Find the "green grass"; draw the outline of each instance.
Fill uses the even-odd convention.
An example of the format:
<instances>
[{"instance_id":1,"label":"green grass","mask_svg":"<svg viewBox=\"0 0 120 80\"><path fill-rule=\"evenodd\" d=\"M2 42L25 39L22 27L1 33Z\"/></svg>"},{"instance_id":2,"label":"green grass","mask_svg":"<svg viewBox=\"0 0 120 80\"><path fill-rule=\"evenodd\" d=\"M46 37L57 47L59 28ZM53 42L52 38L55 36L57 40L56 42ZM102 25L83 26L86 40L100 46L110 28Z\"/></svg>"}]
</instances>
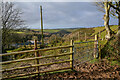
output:
<instances>
[{"instance_id":1,"label":"green grass","mask_svg":"<svg viewBox=\"0 0 120 80\"><path fill-rule=\"evenodd\" d=\"M25 47L27 48L21 47L20 47L16 49L7 50L6 49L7 53L14 52L23 51L27 50L31 50L31 48Z\"/></svg>"},{"instance_id":2,"label":"green grass","mask_svg":"<svg viewBox=\"0 0 120 80\"><path fill-rule=\"evenodd\" d=\"M53 33L61 31L59 30L64 30L62 29L45 29L42 31L46 32ZM67 28L69 29L63 29L70 32L72 32L76 30L78 29L71 29ZM37 31L41 31L40 29L33 29L31 30Z\"/></svg>"},{"instance_id":3,"label":"green grass","mask_svg":"<svg viewBox=\"0 0 120 80\"><path fill-rule=\"evenodd\" d=\"M112 30L116 32L118 31L118 27L119 26L115 25L111 27Z\"/></svg>"},{"instance_id":4,"label":"green grass","mask_svg":"<svg viewBox=\"0 0 120 80\"><path fill-rule=\"evenodd\" d=\"M23 32L15 32L19 34L25 33Z\"/></svg>"},{"instance_id":5,"label":"green grass","mask_svg":"<svg viewBox=\"0 0 120 80\"><path fill-rule=\"evenodd\" d=\"M94 63L99 63L99 59L94 59L90 61L89 62L93 64Z\"/></svg>"},{"instance_id":6,"label":"green grass","mask_svg":"<svg viewBox=\"0 0 120 80\"><path fill-rule=\"evenodd\" d=\"M99 46L100 44L102 48L107 42L108 41L104 39L103 41L101 40L102 41L99 40L98 44L99 42Z\"/></svg>"},{"instance_id":7,"label":"green grass","mask_svg":"<svg viewBox=\"0 0 120 80\"><path fill-rule=\"evenodd\" d=\"M102 31L100 34L100 38L104 40L102 41L103 40L99 41L100 46L101 45L102 46L106 44L107 42L107 40L105 40L106 30L103 29L105 29L104 25L103 27L96 27L92 29L95 31L91 36L93 36L98 33L100 32L98 31ZM117 31L118 26L116 25L114 25L110 27L113 32L114 30L115 34L118 30ZM103 30L104 30L104 31L103 32ZM99 37L99 34L98 35Z\"/></svg>"},{"instance_id":8,"label":"green grass","mask_svg":"<svg viewBox=\"0 0 120 80\"><path fill-rule=\"evenodd\" d=\"M44 29L44 32L55 33L55 32L59 32L60 30L64 30L62 29ZM72 32L76 30L77 29L63 29L70 32Z\"/></svg>"},{"instance_id":9,"label":"green grass","mask_svg":"<svg viewBox=\"0 0 120 80\"><path fill-rule=\"evenodd\" d=\"M95 31L91 36L95 35L96 34L100 31L104 30L106 28L104 27L96 27L92 29Z\"/></svg>"},{"instance_id":10,"label":"green grass","mask_svg":"<svg viewBox=\"0 0 120 80\"><path fill-rule=\"evenodd\" d=\"M65 29L66 31L73 32L77 30L78 29Z\"/></svg>"},{"instance_id":11,"label":"green grass","mask_svg":"<svg viewBox=\"0 0 120 80\"><path fill-rule=\"evenodd\" d=\"M96 27L92 29L96 31L90 36L92 36L96 34L100 32L98 31L101 31L105 29L104 25L103 27ZM119 26L115 25L110 27L111 29L112 30L116 32L117 31L117 27ZM105 34L106 34L106 30L101 33L101 38L104 38Z\"/></svg>"},{"instance_id":12,"label":"green grass","mask_svg":"<svg viewBox=\"0 0 120 80\"><path fill-rule=\"evenodd\" d=\"M44 32L54 33L60 31L60 29L44 29Z\"/></svg>"},{"instance_id":13,"label":"green grass","mask_svg":"<svg viewBox=\"0 0 120 80\"><path fill-rule=\"evenodd\" d=\"M118 61L111 61L111 65L113 66L116 65L120 66L120 62Z\"/></svg>"}]
</instances>

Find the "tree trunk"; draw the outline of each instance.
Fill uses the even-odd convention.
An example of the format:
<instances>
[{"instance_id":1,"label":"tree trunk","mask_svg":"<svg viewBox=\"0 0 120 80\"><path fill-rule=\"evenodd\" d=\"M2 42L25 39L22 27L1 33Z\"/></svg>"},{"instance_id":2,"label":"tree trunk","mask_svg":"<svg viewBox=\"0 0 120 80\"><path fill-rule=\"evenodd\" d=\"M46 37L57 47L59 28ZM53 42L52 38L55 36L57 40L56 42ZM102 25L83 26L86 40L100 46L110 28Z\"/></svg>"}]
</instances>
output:
<instances>
[{"instance_id":1,"label":"tree trunk","mask_svg":"<svg viewBox=\"0 0 120 80\"><path fill-rule=\"evenodd\" d=\"M117 39L118 45L117 43L118 51L117 49L119 56L120 54L120 47L119 49L120 45L120 13L119 11L118 18L118 30L117 35ZM120 8L119 5L120 7L120 2L119 0L119 4L118 8Z\"/></svg>"},{"instance_id":2,"label":"tree trunk","mask_svg":"<svg viewBox=\"0 0 120 80\"><path fill-rule=\"evenodd\" d=\"M104 4L105 8L104 23L107 33L106 38L109 39L110 39L111 35L111 30L109 24L109 17L110 5L109 6L107 1L109 0L107 0Z\"/></svg>"},{"instance_id":3,"label":"tree trunk","mask_svg":"<svg viewBox=\"0 0 120 80\"><path fill-rule=\"evenodd\" d=\"M118 20L118 30L120 30L120 13L119 11Z\"/></svg>"},{"instance_id":4,"label":"tree trunk","mask_svg":"<svg viewBox=\"0 0 120 80\"><path fill-rule=\"evenodd\" d=\"M120 13L119 11L118 18L118 30L120 30ZM120 0L119 2L119 6L118 7L120 6Z\"/></svg>"}]
</instances>

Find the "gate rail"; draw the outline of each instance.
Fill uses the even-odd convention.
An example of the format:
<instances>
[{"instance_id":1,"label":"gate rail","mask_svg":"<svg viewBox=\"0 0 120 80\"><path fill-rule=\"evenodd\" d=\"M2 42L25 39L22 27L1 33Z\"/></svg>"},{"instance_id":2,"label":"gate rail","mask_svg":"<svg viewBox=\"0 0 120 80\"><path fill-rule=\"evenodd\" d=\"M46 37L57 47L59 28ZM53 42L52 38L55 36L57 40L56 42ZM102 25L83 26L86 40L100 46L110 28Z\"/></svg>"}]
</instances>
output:
<instances>
[{"instance_id":1,"label":"gate rail","mask_svg":"<svg viewBox=\"0 0 120 80\"><path fill-rule=\"evenodd\" d=\"M21 62L32 60L36 60L36 64L28 66L20 67L12 68L8 69L0 70L0 72L7 72L11 71L24 69L31 68L35 67L36 71L34 72L33 72L26 74L22 74L14 75L1 78L3 79L7 79L19 77L27 76L35 74L39 74L38 75L41 73L51 72L56 71L68 69L73 69L73 48L74 46L72 44L74 43L71 43L71 45L64 46L55 47L42 49L31 50L16 52L7 53L3 54L0 54L0 57L7 56L16 55L17 54L21 54L33 52L35 53L35 57L31 58L20 59L8 61L0 62L0 64L5 65L3 64L7 64ZM39 58L38 54L36 57L36 53L43 51L46 51L59 49L63 49L64 48L70 48L70 52L66 53L59 54L55 55L41 56ZM53 65L54 64L67 63L65 62L70 62L70 66L68 67L66 67L58 69L43 71L39 71L39 67L42 66ZM65 56L68 55L70 55L70 60L66 60L62 61L54 62L42 64L39 64L39 60L41 59L48 58L56 57Z\"/></svg>"}]
</instances>

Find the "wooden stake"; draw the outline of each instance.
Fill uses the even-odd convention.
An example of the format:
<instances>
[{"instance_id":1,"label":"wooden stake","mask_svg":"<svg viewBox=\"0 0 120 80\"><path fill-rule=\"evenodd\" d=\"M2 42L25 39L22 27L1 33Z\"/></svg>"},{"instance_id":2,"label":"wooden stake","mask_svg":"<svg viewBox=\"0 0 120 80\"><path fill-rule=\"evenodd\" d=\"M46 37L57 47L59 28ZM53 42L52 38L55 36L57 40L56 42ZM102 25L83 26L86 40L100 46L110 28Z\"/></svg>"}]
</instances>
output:
<instances>
[{"instance_id":1,"label":"wooden stake","mask_svg":"<svg viewBox=\"0 0 120 80\"><path fill-rule=\"evenodd\" d=\"M86 34L85 32L85 41L87 41Z\"/></svg>"},{"instance_id":2,"label":"wooden stake","mask_svg":"<svg viewBox=\"0 0 120 80\"><path fill-rule=\"evenodd\" d=\"M69 44L70 42L70 35L69 37Z\"/></svg>"},{"instance_id":3,"label":"wooden stake","mask_svg":"<svg viewBox=\"0 0 120 80\"><path fill-rule=\"evenodd\" d=\"M70 48L70 53L72 53L70 56L70 60L72 60L72 62L70 62L70 68L71 66L73 71L73 59L74 61L73 56L73 47ZM72 39L70 45L73 46L73 42L74 42Z\"/></svg>"},{"instance_id":4,"label":"wooden stake","mask_svg":"<svg viewBox=\"0 0 120 80\"><path fill-rule=\"evenodd\" d=\"M101 39L101 35L99 30L99 41Z\"/></svg>"},{"instance_id":5,"label":"wooden stake","mask_svg":"<svg viewBox=\"0 0 120 80\"><path fill-rule=\"evenodd\" d=\"M29 40L29 45L31 49L32 47L30 41Z\"/></svg>"},{"instance_id":6,"label":"wooden stake","mask_svg":"<svg viewBox=\"0 0 120 80\"><path fill-rule=\"evenodd\" d=\"M57 44L57 35L55 35L55 47Z\"/></svg>"},{"instance_id":7,"label":"wooden stake","mask_svg":"<svg viewBox=\"0 0 120 80\"><path fill-rule=\"evenodd\" d=\"M37 40L34 40L34 50L38 49L37 48ZM35 52L35 57L39 57L39 56L38 52ZM38 72L39 72L39 66L36 67L36 72ZM34 63L39 64L39 59L36 59L36 62ZM38 73L38 79L40 75L39 73Z\"/></svg>"},{"instance_id":8,"label":"wooden stake","mask_svg":"<svg viewBox=\"0 0 120 80\"><path fill-rule=\"evenodd\" d=\"M101 59L101 44L99 47L99 59Z\"/></svg>"},{"instance_id":9,"label":"wooden stake","mask_svg":"<svg viewBox=\"0 0 120 80\"><path fill-rule=\"evenodd\" d=\"M24 47L25 48L26 48L25 41L23 39Z\"/></svg>"},{"instance_id":10,"label":"wooden stake","mask_svg":"<svg viewBox=\"0 0 120 80\"><path fill-rule=\"evenodd\" d=\"M98 47L98 35L95 35L95 39L94 48L94 58L96 58L97 51Z\"/></svg>"},{"instance_id":11,"label":"wooden stake","mask_svg":"<svg viewBox=\"0 0 120 80\"><path fill-rule=\"evenodd\" d=\"M78 41L80 41L80 32L78 32Z\"/></svg>"}]
</instances>

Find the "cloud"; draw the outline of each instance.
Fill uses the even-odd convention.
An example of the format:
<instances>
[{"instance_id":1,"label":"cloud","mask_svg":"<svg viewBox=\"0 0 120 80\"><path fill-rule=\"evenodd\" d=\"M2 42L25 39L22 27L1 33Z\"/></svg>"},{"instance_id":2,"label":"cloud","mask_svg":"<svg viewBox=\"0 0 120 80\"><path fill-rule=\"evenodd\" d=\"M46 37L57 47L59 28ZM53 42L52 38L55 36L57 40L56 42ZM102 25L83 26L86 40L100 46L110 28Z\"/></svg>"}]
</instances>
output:
<instances>
[{"instance_id":1,"label":"cloud","mask_svg":"<svg viewBox=\"0 0 120 80\"><path fill-rule=\"evenodd\" d=\"M104 1L106 0L2 0L5 2L99 2ZM115 1L113 0L108 0L111 1Z\"/></svg>"},{"instance_id":2,"label":"cloud","mask_svg":"<svg viewBox=\"0 0 120 80\"><path fill-rule=\"evenodd\" d=\"M22 16L23 19L26 20L27 25L31 28L40 28L40 5L42 5L43 9L43 14L44 28L62 28L66 27L64 28L73 27L88 27L100 25L103 25L103 19L102 19L104 14L102 12L98 11L95 5L93 4L95 3L89 2L15 2L16 6L17 7L21 8L24 13ZM109 23L114 24L116 23L116 20L112 19L110 20L113 20Z\"/></svg>"}]
</instances>

